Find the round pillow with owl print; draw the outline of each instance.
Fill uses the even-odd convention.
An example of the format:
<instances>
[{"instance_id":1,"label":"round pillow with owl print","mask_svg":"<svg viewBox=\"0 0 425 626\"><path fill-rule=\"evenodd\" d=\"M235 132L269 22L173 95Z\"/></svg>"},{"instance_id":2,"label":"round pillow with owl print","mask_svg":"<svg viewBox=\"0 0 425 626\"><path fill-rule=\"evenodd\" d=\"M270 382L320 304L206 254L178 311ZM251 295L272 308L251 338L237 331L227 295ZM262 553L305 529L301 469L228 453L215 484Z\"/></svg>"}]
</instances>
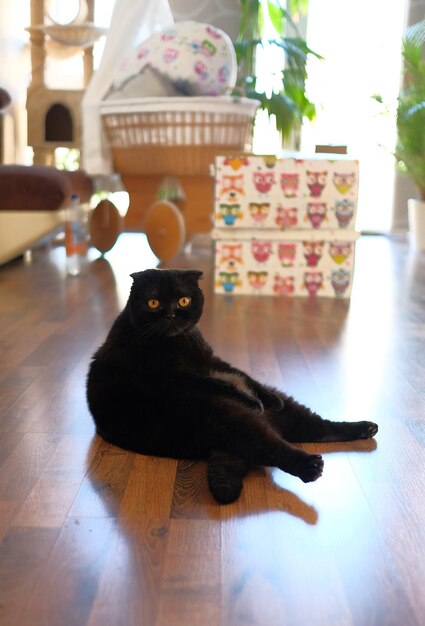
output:
<instances>
[{"instance_id":1,"label":"round pillow with owl print","mask_svg":"<svg viewBox=\"0 0 425 626\"><path fill-rule=\"evenodd\" d=\"M235 50L229 36L221 30L211 25L192 21L184 21L173 25L153 35L130 53L122 62L119 73L119 78L114 82L113 89L118 91L124 83L127 87L131 79L136 79L147 67L168 81L173 88L182 95L205 96L223 95L236 85L237 67ZM139 96L156 96L156 93L148 93L146 91Z\"/></svg>"}]
</instances>

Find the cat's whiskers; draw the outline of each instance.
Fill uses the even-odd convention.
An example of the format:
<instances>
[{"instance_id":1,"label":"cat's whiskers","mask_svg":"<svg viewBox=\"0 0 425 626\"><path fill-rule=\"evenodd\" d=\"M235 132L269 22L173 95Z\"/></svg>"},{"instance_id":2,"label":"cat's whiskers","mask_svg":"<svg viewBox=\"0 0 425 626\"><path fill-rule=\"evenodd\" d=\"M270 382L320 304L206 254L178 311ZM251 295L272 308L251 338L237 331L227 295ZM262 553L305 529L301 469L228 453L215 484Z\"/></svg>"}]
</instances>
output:
<instances>
[{"instance_id":1,"label":"cat's whiskers","mask_svg":"<svg viewBox=\"0 0 425 626\"><path fill-rule=\"evenodd\" d=\"M193 327L189 329L189 331L185 334L189 341L190 341L198 347L202 347L203 346L203 342L200 336L200 334L196 327Z\"/></svg>"},{"instance_id":2,"label":"cat's whiskers","mask_svg":"<svg viewBox=\"0 0 425 626\"><path fill-rule=\"evenodd\" d=\"M132 347L138 347L142 343L153 336L157 331L157 323L151 322L145 324L142 328L135 328L127 334L126 338L130 340Z\"/></svg>"}]
</instances>

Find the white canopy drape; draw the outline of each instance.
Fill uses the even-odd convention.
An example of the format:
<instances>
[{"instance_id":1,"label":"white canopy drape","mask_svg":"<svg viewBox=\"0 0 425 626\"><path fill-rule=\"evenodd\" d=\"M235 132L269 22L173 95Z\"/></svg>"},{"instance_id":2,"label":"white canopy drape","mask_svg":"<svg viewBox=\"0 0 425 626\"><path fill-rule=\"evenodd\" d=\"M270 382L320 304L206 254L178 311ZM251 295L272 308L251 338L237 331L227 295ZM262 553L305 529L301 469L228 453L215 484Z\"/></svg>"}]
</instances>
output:
<instances>
[{"instance_id":1,"label":"white canopy drape","mask_svg":"<svg viewBox=\"0 0 425 626\"><path fill-rule=\"evenodd\" d=\"M83 99L83 166L90 175L107 175L113 172L111 156L102 128L100 114L100 103L113 81L117 76L119 66L124 56L140 43L156 32L173 23L173 17L167 0L116 0L101 62L88 87Z\"/></svg>"}]
</instances>

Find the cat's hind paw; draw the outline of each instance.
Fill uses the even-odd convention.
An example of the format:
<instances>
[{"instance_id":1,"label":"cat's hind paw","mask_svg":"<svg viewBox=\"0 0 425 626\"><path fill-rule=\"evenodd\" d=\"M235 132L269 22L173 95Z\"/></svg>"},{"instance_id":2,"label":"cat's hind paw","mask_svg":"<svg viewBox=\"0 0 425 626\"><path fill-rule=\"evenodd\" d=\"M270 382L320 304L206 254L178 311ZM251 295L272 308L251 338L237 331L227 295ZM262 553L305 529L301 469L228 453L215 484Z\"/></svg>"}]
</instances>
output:
<instances>
[{"instance_id":1,"label":"cat's hind paw","mask_svg":"<svg viewBox=\"0 0 425 626\"><path fill-rule=\"evenodd\" d=\"M208 472L208 485L211 492L215 499L221 504L230 504L238 499L242 490L243 484L243 480L240 476L232 475L230 471L227 471L223 468L217 468Z\"/></svg>"},{"instance_id":2,"label":"cat's hind paw","mask_svg":"<svg viewBox=\"0 0 425 626\"><path fill-rule=\"evenodd\" d=\"M225 505L226 504L230 504L238 499L242 490L242 481L230 480L229 481L220 483L209 484L210 491L218 503Z\"/></svg>"},{"instance_id":3,"label":"cat's hind paw","mask_svg":"<svg viewBox=\"0 0 425 626\"><path fill-rule=\"evenodd\" d=\"M216 500L221 504L229 504L238 499L243 487L243 479L248 470L248 463L243 459L228 453L217 451L212 452L208 462L207 476L209 489Z\"/></svg>"},{"instance_id":4,"label":"cat's hind paw","mask_svg":"<svg viewBox=\"0 0 425 626\"><path fill-rule=\"evenodd\" d=\"M358 434L358 439L368 439L372 438L377 434L378 430L378 425L372 422L363 421L357 423L358 429L359 429Z\"/></svg>"}]
</instances>

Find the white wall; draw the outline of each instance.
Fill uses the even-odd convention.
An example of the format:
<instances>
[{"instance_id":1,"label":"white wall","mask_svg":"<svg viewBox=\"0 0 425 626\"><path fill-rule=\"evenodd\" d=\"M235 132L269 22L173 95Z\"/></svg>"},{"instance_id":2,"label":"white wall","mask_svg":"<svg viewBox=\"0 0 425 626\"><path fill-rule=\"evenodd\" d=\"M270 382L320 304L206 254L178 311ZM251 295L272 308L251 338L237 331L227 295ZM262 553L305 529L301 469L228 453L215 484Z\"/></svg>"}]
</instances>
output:
<instances>
[{"instance_id":1,"label":"white wall","mask_svg":"<svg viewBox=\"0 0 425 626\"><path fill-rule=\"evenodd\" d=\"M404 17L405 0L321 0L309 0L308 45L324 56L324 61L312 61L310 65L308 87L309 95L318 105L317 119L310 127L307 123L303 131L303 149L307 152L314 151L314 144L344 144L348 146L350 156L360 160L360 178L357 228L367 230L389 231L391 227L395 166L392 154L396 138L395 118L381 115L382 110L372 98L373 94L380 94L386 102L395 104L398 92L401 67L400 51Z\"/></svg>"},{"instance_id":2,"label":"white wall","mask_svg":"<svg viewBox=\"0 0 425 626\"><path fill-rule=\"evenodd\" d=\"M234 40L238 32L240 17L240 7L239 0L169 0L170 7L172 11L175 21L192 20L209 23L223 30Z\"/></svg>"},{"instance_id":3,"label":"white wall","mask_svg":"<svg viewBox=\"0 0 425 626\"><path fill-rule=\"evenodd\" d=\"M15 154L16 162L25 162L26 130L26 111L25 106L27 86L30 78L30 65L29 50L26 44L29 38L24 28L29 25L29 0L0 0L0 85L6 89L12 95L12 110L14 121L15 145Z\"/></svg>"}]
</instances>

